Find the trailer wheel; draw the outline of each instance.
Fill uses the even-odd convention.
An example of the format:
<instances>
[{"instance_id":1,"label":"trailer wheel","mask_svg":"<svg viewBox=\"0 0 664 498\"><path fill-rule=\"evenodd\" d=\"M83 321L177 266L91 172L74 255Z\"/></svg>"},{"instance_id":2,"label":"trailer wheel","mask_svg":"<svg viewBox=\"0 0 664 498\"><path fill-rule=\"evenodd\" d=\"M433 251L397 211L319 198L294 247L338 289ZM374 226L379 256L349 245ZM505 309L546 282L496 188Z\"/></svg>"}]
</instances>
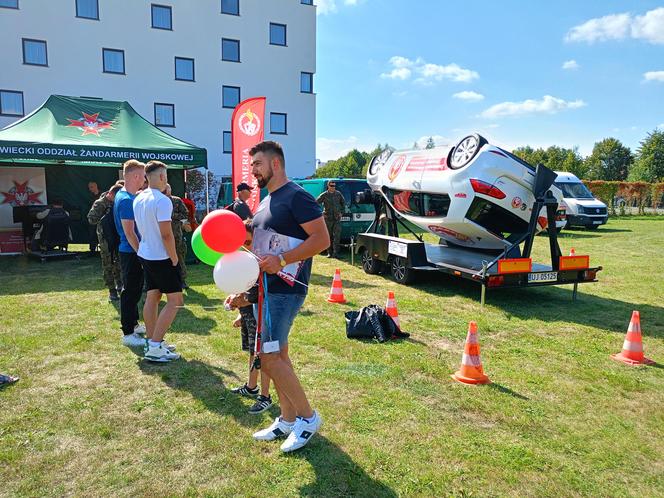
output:
<instances>
[{"instance_id":1,"label":"trailer wheel","mask_svg":"<svg viewBox=\"0 0 664 498\"><path fill-rule=\"evenodd\" d=\"M392 276L397 283L404 284L408 284L413 280L414 276L414 270L407 267L406 262L403 258L399 257L394 257L391 262L390 268Z\"/></svg>"},{"instance_id":2,"label":"trailer wheel","mask_svg":"<svg viewBox=\"0 0 664 498\"><path fill-rule=\"evenodd\" d=\"M365 273L374 275L382 273L384 269L383 263L379 260L373 258L368 248L363 250L362 255L362 266Z\"/></svg>"}]
</instances>

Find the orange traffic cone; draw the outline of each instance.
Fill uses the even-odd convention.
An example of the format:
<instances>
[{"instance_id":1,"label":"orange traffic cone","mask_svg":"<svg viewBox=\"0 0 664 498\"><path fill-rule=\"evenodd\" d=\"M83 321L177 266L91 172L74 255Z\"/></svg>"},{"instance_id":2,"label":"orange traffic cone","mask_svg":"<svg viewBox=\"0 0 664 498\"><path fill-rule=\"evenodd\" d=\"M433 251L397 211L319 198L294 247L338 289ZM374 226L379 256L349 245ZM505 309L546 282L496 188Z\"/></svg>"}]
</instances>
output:
<instances>
[{"instance_id":1,"label":"orange traffic cone","mask_svg":"<svg viewBox=\"0 0 664 498\"><path fill-rule=\"evenodd\" d=\"M339 269L336 269L329 297L327 299L328 302L335 303L339 303L343 304L347 302L344 296L343 292L343 288Z\"/></svg>"},{"instance_id":2,"label":"orange traffic cone","mask_svg":"<svg viewBox=\"0 0 664 498\"><path fill-rule=\"evenodd\" d=\"M639 311L633 311L629 326L624 341L622 351L611 356L614 360L622 362L629 365L634 365L645 364L650 365L656 363L644 356L641 331Z\"/></svg>"},{"instance_id":3,"label":"orange traffic cone","mask_svg":"<svg viewBox=\"0 0 664 498\"><path fill-rule=\"evenodd\" d=\"M480 357L480 349L478 339L476 322L470 321L464 352L462 358L460 369L450 377L459 382L467 384L485 384L490 383L488 376L484 374Z\"/></svg>"},{"instance_id":4,"label":"orange traffic cone","mask_svg":"<svg viewBox=\"0 0 664 498\"><path fill-rule=\"evenodd\" d=\"M386 310L387 314L391 317L399 329L401 329L400 320L396 303L394 293L393 291L388 291L388 296L386 306Z\"/></svg>"},{"instance_id":5,"label":"orange traffic cone","mask_svg":"<svg viewBox=\"0 0 664 498\"><path fill-rule=\"evenodd\" d=\"M574 248L572 247L570 250L569 256L576 256L576 253Z\"/></svg>"}]
</instances>

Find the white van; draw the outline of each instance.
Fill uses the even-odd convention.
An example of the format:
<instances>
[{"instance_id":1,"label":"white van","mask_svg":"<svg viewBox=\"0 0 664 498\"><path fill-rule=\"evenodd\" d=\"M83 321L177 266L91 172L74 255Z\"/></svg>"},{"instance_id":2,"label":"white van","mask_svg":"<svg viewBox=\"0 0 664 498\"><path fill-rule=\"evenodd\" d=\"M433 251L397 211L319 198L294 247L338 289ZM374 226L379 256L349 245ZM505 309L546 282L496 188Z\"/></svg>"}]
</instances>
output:
<instances>
[{"instance_id":1,"label":"white van","mask_svg":"<svg viewBox=\"0 0 664 498\"><path fill-rule=\"evenodd\" d=\"M583 184L579 178L572 174L567 172L556 172L558 175L554 183L563 193L563 203L566 209L567 227L576 226L583 226L591 229L595 229L602 225L607 223L608 217L607 205L595 198L587 187Z\"/></svg>"}]
</instances>

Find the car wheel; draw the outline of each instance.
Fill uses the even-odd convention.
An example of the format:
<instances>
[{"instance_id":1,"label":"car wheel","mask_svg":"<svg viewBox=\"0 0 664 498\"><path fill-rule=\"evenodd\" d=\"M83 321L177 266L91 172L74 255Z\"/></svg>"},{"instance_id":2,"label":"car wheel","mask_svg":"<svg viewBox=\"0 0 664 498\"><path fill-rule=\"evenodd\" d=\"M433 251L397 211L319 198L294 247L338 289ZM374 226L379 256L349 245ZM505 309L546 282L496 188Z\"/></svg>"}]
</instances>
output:
<instances>
[{"instance_id":1,"label":"car wheel","mask_svg":"<svg viewBox=\"0 0 664 498\"><path fill-rule=\"evenodd\" d=\"M406 266L406 260L400 257L394 257L391 262L390 268L392 276L397 283L404 284L408 284L413 280L414 276L414 271Z\"/></svg>"},{"instance_id":2,"label":"car wheel","mask_svg":"<svg viewBox=\"0 0 664 498\"><path fill-rule=\"evenodd\" d=\"M379 274L384 270L383 263L379 260L373 258L369 250L365 249L362 254L362 266L365 273L373 275Z\"/></svg>"},{"instance_id":3,"label":"car wheel","mask_svg":"<svg viewBox=\"0 0 664 498\"><path fill-rule=\"evenodd\" d=\"M454 170L462 168L468 164L477 154L482 146L487 143L486 139L476 134L464 137L450 152L450 156L448 162L450 168Z\"/></svg>"}]
</instances>

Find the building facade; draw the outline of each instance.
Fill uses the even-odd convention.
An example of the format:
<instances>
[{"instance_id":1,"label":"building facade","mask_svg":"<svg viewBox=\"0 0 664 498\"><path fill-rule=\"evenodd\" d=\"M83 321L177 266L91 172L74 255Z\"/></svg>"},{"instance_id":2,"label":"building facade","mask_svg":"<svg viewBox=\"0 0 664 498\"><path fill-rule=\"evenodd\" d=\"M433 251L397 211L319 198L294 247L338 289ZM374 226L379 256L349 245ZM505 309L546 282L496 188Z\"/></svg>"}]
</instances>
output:
<instances>
[{"instance_id":1,"label":"building facade","mask_svg":"<svg viewBox=\"0 0 664 498\"><path fill-rule=\"evenodd\" d=\"M265 138L279 141L284 146L289 176L307 176L315 170L315 127L316 97L313 86L316 69L316 8L311 0L158 0L154 3L141 0L0 0L0 129L35 110L52 94L89 97L127 101L145 118L176 137L207 149L210 170L217 175L229 175L231 170L231 116L236 103L250 97L266 95Z\"/></svg>"}]
</instances>

